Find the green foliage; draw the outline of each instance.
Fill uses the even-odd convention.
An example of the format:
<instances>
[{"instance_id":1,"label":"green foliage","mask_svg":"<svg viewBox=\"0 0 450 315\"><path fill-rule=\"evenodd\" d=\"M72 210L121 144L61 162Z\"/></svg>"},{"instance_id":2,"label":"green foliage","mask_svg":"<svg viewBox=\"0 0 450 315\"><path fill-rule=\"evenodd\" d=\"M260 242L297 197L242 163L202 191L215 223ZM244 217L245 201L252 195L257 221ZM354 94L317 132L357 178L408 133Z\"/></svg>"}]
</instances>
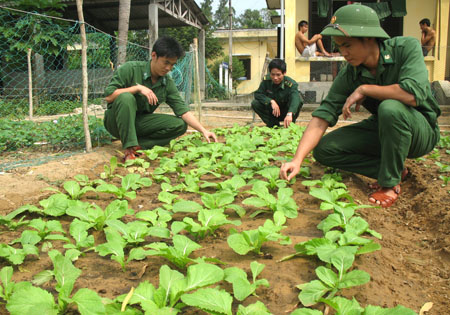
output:
<instances>
[{"instance_id":1,"label":"green foliage","mask_svg":"<svg viewBox=\"0 0 450 315\"><path fill-rule=\"evenodd\" d=\"M256 280L259 274L261 273L265 266L264 264L261 264L256 261L252 261L250 265L252 274L252 282L248 281L246 272L241 269L236 267L232 267L225 269L225 280L233 285L233 291L234 297L240 301L245 300L250 294L256 295L255 293L256 289L260 286L264 286L269 287L269 282L265 279L260 279Z\"/></svg>"},{"instance_id":2,"label":"green foliage","mask_svg":"<svg viewBox=\"0 0 450 315\"><path fill-rule=\"evenodd\" d=\"M79 148L85 146L83 123L81 114L72 116L62 117L57 120L39 123L28 121L17 121L6 119L1 119L0 136L0 150L11 151L21 149L27 147L33 147L37 145L36 143L46 143L55 149ZM93 116L89 116L89 125L91 136L93 140L93 146L97 143L109 143L111 139L110 135L103 126L102 120Z\"/></svg>"},{"instance_id":3,"label":"green foliage","mask_svg":"<svg viewBox=\"0 0 450 315\"><path fill-rule=\"evenodd\" d=\"M197 292L203 292L197 289L214 284L222 280L224 276L224 271L220 268L210 264L203 263L187 267L187 277L177 271L170 269L167 265L163 265L159 271L159 287L156 289L152 284L147 281L141 282L131 296L128 304L132 305L139 304L147 314L177 314L184 305L179 303L180 297L185 304L200 307L200 302L193 300L198 294L191 295L187 293L197 290ZM122 295L117 299L121 302L125 300L126 296ZM210 289L212 295L217 294L218 290L214 289ZM230 315L231 313L231 305L232 299L229 295L230 300L229 303ZM219 303L219 301L215 302L211 299L211 304Z\"/></svg>"},{"instance_id":4,"label":"green foliage","mask_svg":"<svg viewBox=\"0 0 450 315\"><path fill-rule=\"evenodd\" d=\"M85 35L88 44L87 51L87 65L88 69L103 68L110 68L111 57L110 54L110 36L106 34L100 33L89 33ZM72 70L73 69L81 69L81 50L70 50L67 54L67 68ZM77 43L81 43L81 39L79 35L75 35L73 41L73 42Z\"/></svg>"},{"instance_id":5,"label":"green foliage","mask_svg":"<svg viewBox=\"0 0 450 315\"><path fill-rule=\"evenodd\" d=\"M239 28L244 29L266 29L275 28L271 21L270 16L277 15L277 11L265 9L259 10L246 9L237 19L239 24Z\"/></svg>"},{"instance_id":6,"label":"green foliage","mask_svg":"<svg viewBox=\"0 0 450 315\"><path fill-rule=\"evenodd\" d=\"M258 229L245 231L239 233L234 229L230 229L230 235L227 240L228 245L237 253L240 255L245 255L249 252L252 251L257 254L261 254L261 246L268 241L276 241L281 240L280 244L285 245L290 244L291 241L289 237L281 234L281 230L287 227L282 225L287 221L282 212L276 212L274 215L274 221L270 220L271 219L266 220L263 226L259 226Z\"/></svg>"}]
</instances>

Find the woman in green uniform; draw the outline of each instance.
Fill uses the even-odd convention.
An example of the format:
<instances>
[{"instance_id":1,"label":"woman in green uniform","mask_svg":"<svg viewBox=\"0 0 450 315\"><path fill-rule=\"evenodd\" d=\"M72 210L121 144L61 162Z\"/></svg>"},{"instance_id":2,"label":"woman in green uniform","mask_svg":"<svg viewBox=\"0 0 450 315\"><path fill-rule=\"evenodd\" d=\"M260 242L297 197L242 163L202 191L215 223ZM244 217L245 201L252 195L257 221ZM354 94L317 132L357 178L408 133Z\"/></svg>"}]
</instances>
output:
<instances>
[{"instance_id":1,"label":"woman in green uniform","mask_svg":"<svg viewBox=\"0 0 450 315\"><path fill-rule=\"evenodd\" d=\"M432 95L426 67L423 58L419 41L409 37L396 37L391 39L381 27L376 13L369 7L357 3L343 7L336 11L329 25L325 27L321 34L333 36L333 40L348 63L338 74L327 96L313 114L292 161L283 165L280 171L280 177L289 180L297 174L304 159L313 149L316 160L325 165L364 175L378 180L372 186L376 191L369 196L369 202L386 207L391 206L397 199L401 191L399 182L406 177L408 172L404 165L406 158L414 158L422 156L431 151L439 139L439 130L436 119L440 114L439 106ZM323 136L328 126L334 126L342 113L345 119L351 116L351 108L354 104L356 112L363 105L372 114L369 118L358 123L343 127Z\"/></svg>"}]
</instances>

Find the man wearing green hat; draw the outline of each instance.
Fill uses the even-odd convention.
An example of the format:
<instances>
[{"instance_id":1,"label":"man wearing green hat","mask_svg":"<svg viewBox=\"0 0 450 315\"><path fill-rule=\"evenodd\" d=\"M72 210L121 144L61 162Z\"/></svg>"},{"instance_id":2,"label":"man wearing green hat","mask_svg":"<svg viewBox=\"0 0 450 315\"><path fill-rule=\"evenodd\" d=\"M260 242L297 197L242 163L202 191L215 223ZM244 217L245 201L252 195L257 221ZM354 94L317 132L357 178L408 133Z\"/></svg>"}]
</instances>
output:
<instances>
[{"instance_id":1,"label":"man wearing green hat","mask_svg":"<svg viewBox=\"0 0 450 315\"><path fill-rule=\"evenodd\" d=\"M280 171L281 178L290 180L298 173L303 160L313 149L316 160L325 165L364 175L378 180L370 187L376 190L368 197L370 202L385 207L391 206L397 199L401 191L400 186L401 180L406 178L408 171L404 165L406 158L414 158L422 156L431 151L439 139L439 129L436 118L441 114L438 104L432 95L426 67L423 58L420 44L416 39L408 37L396 37L390 39L386 32L381 28L377 14L369 7L357 3L343 7L336 11L330 22L320 34L332 36L335 44L348 63L338 74L327 96L313 114L292 161L283 165ZM354 104L356 112L362 104L372 115L361 122L340 128L323 136L327 128L335 125L341 113L345 119L351 116L351 108Z\"/></svg>"}]
</instances>

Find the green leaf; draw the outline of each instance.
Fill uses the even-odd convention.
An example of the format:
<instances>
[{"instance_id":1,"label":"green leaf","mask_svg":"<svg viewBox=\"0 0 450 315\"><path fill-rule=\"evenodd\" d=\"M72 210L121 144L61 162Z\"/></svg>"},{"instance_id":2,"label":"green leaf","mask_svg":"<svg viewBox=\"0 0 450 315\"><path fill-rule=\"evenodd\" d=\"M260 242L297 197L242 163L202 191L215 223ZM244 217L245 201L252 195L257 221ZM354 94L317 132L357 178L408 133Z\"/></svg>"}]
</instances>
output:
<instances>
[{"instance_id":1,"label":"green leaf","mask_svg":"<svg viewBox=\"0 0 450 315\"><path fill-rule=\"evenodd\" d=\"M181 296L181 300L187 305L195 307L208 312L214 312L214 314L232 315L232 311L231 307L233 299L229 293L225 291L211 288L206 288L204 289L200 289L195 292L191 294L185 294Z\"/></svg>"},{"instance_id":2,"label":"green leaf","mask_svg":"<svg viewBox=\"0 0 450 315\"><path fill-rule=\"evenodd\" d=\"M331 257L331 262L334 267L338 270L339 278L342 279L343 274L351 267L353 263L355 258L355 254L356 250L354 251L350 249L348 248L350 247L340 247L334 251Z\"/></svg>"},{"instance_id":3,"label":"green leaf","mask_svg":"<svg viewBox=\"0 0 450 315\"><path fill-rule=\"evenodd\" d=\"M72 199L78 199L80 192L80 185L75 181L65 181L63 185L64 189L65 189Z\"/></svg>"},{"instance_id":4,"label":"green leaf","mask_svg":"<svg viewBox=\"0 0 450 315\"><path fill-rule=\"evenodd\" d=\"M369 282L370 280L370 276L367 272L360 270L354 270L350 272L345 274L344 274L342 278L339 282L338 288L341 289L347 288L359 285L362 285Z\"/></svg>"},{"instance_id":5,"label":"green leaf","mask_svg":"<svg viewBox=\"0 0 450 315\"><path fill-rule=\"evenodd\" d=\"M324 285L321 281L317 280L314 280L308 283L307 283L303 286L301 291L298 297L304 306L311 306L317 303L321 297L331 289Z\"/></svg>"},{"instance_id":6,"label":"green leaf","mask_svg":"<svg viewBox=\"0 0 450 315\"><path fill-rule=\"evenodd\" d=\"M260 208L268 206L266 201L258 197L252 197L245 199L242 203L246 205L250 205L255 207Z\"/></svg>"},{"instance_id":7,"label":"green leaf","mask_svg":"<svg viewBox=\"0 0 450 315\"><path fill-rule=\"evenodd\" d=\"M377 306L372 306L370 305L365 308L365 311L361 314L366 315L417 315L417 313L412 310L401 305L399 305L394 308L384 308Z\"/></svg>"},{"instance_id":8,"label":"green leaf","mask_svg":"<svg viewBox=\"0 0 450 315\"><path fill-rule=\"evenodd\" d=\"M255 282L257 277L262 271L265 267L265 265L260 263L256 261L252 261L250 264L251 270L252 272L253 282Z\"/></svg>"},{"instance_id":9,"label":"green leaf","mask_svg":"<svg viewBox=\"0 0 450 315\"><path fill-rule=\"evenodd\" d=\"M134 213L128 211L128 201L124 200L116 200L112 202L106 207L104 212L105 216L105 221L110 220L119 219L123 217L124 215L128 214L132 214Z\"/></svg>"},{"instance_id":10,"label":"green leaf","mask_svg":"<svg viewBox=\"0 0 450 315\"><path fill-rule=\"evenodd\" d=\"M61 299L69 297L73 289L76 280L79 276L81 274L81 270L75 267L72 263L71 259L68 255L64 256L57 250L53 250L48 253L53 263L54 269L54 273L57 284L55 288L59 293L59 299Z\"/></svg>"},{"instance_id":11,"label":"green leaf","mask_svg":"<svg viewBox=\"0 0 450 315\"><path fill-rule=\"evenodd\" d=\"M54 276L54 272L51 270L45 270L37 274L33 277L32 283L35 285L39 286L52 280Z\"/></svg>"},{"instance_id":12,"label":"green leaf","mask_svg":"<svg viewBox=\"0 0 450 315\"><path fill-rule=\"evenodd\" d=\"M337 286L338 282L338 277L334 272L334 271L330 269L323 266L319 266L315 271L320 280L331 288L333 288Z\"/></svg>"},{"instance_id":13,"label":"green leaf","mask_svg":"<svg viewBox=\"0 0 450 315\"><path fill-rule=\"evenodd\" d=\"M244 305L239 305L238 310L236 315L271 315L270 311L267 308L261 301L257 301L256 303L248 305L247 307L242 306Z\"/></svg>"},{"instance_id":14,"label":"green leaf","mask_svg":"<svg viewBox=\"0 0 450 315\"><path fill-rule=\"evenodd\" d=\"M81 288L83 289L78 290L71 299L71 301L77 304L78 310L81 315L90 315L105 314L105 308L102 302L101 298L96 292L86 288Z\"/></svg>"},{"instance_id":15,"label":"green leaf","mask_svg":"<svg viewBox=\"0 0 450 315\"><path fill-rule=\"evenodd\" d=\"M187 282L185 290L186 292L194 290L198 288L213 284L220 281L224 279L224 271L219 267L215 265L209 264L197 264L188 267L187 272Z\"/></svg>"},{"instance_id":16,"label":"green leaf","mask_svg":"<svg viewBox=\"0 0 450 315\"><path fill-rule=\"evenodd\" d=\"M163 290L164 294L163 298L161 302L162 302L159 306L161 307L166 306L168 301L169 301L169 296L175 296L176 294L175 292L171 292L173 287L175 287L176 283L184 279L184 275L179 272L175 270L170 269L167 265L163 265L160 269L160 285L158 290ZM176 301L173 302L176 303Z\"/></svg>"},{"instance_id":17,"label":"green leaf","mask_svg":"<svg viewBox=\"0 0 450 315\"><path fill-rule=\"evenodd\" d=\"M361 314L363 310L358 303L354 297L353 300L349 300L345 298L339 297L335 297L331 299L322 299L321 301L329 305L338 312L336 313L339 314L346 314L353 315L353 314L357 315Z\"/></svg>"},{"instance_id":18,"label":"green leaf","mask_svg":"<svg viewBox=\"0 0 450 315\"><path fill-rule=\"evenodd\" d=\"M58 308L54 300L53 296L48 292L40 288L35 287L31 286L28 286L14 292L9 300L6 305L7 310L9 311L11 315L37 314L54 315L58 315Z\"/></svg>"},{"instance_id":19,"label":"green leaf","mask_svg":"<svg viewBox=\"0 0 450 315\"><path fill-rule=\"evenodd\" d=\"M234 296L237 300L242 301L244 300L251 294L255 291L256 287L253 283L253 285L245 278L238 278L233 281L233 292Z\"/></svg>"},{"instance_id":20,"label":"green leaf","mask_svg":"<svg viewBox=\"0 0 450 315\"><path fill-rule=\"evenodd\" d=\"M359 248L357 252L356 251L356 255L359 255L373 252L381 249L381 245L379 243L371 242Z\"/></svg>"},{"instance_id":21,"label":"green leaf","mask_svg":"<svg viewBox=\"0 0 450 315\"><path fill-rule=\"evenodd\" d=\"M291 313L289 314L292 315L322 315L324 314L320 311L306 308L300 308L302 309L298 309Z\"/></svg>"},{"instance_id":22,"label":"green leaf","mask_svg":"<svg viewBox=\"0 0 450 315\"><path fill-rule=\"evenodd\" d=\"M332 229L332 228L340 226L344 223L343 222L340 215L337 213L332 213L334 214L330 214L328 217L321 221L317 227L319 229L326 233Z\"/></svg>"},{"instance_id":23,"label":"green leaf","mask_svg":"<svg viewBox=\"0 0 450 315\"><path fill-rule=\"evenodd\" d=\"M193 213L197 212L203 208L201 205L193 201L182 200L178 202L176 202L173 206L173 211L174 213L181 212Z\"/></svg>"},{"instance_id":24,"label":"green leaf","mask_svg":"<svg viewBox=\"0 0 450 315\"><path fill-rule=\"evenodd\" d=\"M250 246L243 235L239 233L235 234L233 234L228 237L227 242L230 247L237 253L241 255L246 255L249 251L253 250L254 247Z\"/></svg>"},{"instance_id":25,"label":"green leaf","mask_svg":"<svg viewBox=\"0 0 450 315\"><path fill-rule=\"evenodd\" d=\"M144 281L139 283L138 287L134 290L133 294L129 302L130 305L137 304L139 304L145 301L152 301L155 290L155 287L147 280Z\"/></svg>"}]
</instances>

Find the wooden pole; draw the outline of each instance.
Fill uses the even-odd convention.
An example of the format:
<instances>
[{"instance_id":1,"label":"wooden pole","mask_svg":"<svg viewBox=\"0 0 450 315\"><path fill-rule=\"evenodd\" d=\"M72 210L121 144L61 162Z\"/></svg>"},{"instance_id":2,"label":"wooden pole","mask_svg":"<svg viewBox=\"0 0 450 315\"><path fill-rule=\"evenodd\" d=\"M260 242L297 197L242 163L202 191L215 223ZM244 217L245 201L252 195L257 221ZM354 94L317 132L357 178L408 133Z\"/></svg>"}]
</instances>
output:
<instances>
[{"instance_id":1,"label":"wooden pole","mask_svg":"<svg viewBox=\"0 0 450 315\"><path fill-rule=\"evenodd\" d=\"M30 47L27 52L28 73L28 77L29 99L29 119L32 120L33 118L33 93L32 89L33 89L32 70L31 55L32 51Z\"/></svg>"},{"instance_id":2,"label":"wooden pole","mask_svg":"<svg viewBox=\"0 0 450 315\"><path fill-rule=\"evenodd\" d=\"M85 26L84 20L83 9L83 0L76 0L77 6L78 15L80 23L80 29L82 49L82 80L83 84L82 89L83 90L82 95L83 103L82 107L82 111L84 130L85 137L86 151L88 153L92 151L92 146L89 128L87 108L88 98L88 83L87 60L87 46Z\"/></svg>"},{"instance_id":3,"label":"wooden pole","mask_svg":"<svg viewBox=\"0 0 450 315\"><path fill-rule=\"evenodd\" d=\"M202 114L201 94L200 87L199 65L198 50L198 39L194 37L194 44L193 42L194 50L194 61L195 65L194 70L194 91L196 106L197 104L198 118L199 122L201 122Z\"/></svg>"}]
</instances>

